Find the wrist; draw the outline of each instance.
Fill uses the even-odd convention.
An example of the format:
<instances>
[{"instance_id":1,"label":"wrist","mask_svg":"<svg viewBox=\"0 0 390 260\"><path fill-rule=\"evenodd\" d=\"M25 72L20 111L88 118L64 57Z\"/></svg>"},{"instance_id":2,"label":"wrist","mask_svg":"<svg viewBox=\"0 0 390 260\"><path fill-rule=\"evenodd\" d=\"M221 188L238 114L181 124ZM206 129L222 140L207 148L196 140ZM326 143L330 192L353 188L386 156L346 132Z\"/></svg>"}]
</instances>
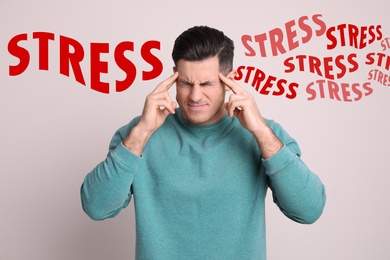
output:
<instances>
[{"instance_id":1,"label":"wrist","mask_svg":"<svg viewBox=\"0 0 390 260\"><path fill-rule=\"evenodd\" d=\"M282 149L284 145L280 140L274 133L271 128L270 129L268 126L253 132L252 133L255 138L257 142L263 158L266 159L271 157L275 154L281 149Z\"/></svg>"},{"instance_id":2,"label":"wrist","mask_svg":"<svg viewBox=\"0 0 390 260\"><path fill-rule=\"evenodd\" d=\"M149 131L145 131L143 128L138 125L135 125L128 135L123 141L123 145L128 149L135 154L139 156L141 156L143 151L146 144L153 132Z\"/></svg>"}]
</instances>

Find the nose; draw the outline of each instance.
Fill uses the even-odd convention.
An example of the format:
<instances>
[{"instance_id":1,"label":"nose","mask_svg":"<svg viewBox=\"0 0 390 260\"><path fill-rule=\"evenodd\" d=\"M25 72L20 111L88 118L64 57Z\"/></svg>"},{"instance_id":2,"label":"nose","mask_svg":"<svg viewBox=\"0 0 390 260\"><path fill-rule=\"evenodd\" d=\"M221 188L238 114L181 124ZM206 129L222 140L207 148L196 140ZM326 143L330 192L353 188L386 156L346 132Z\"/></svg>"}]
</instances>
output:
<instances>
[{"instance_id":1,"label":"nose","mask_svg":"<svg viewBox=\"0 0 390 260\"><path fill-rule=\"evenodd\" d=\"M202 87L196 84L191 87L191 91L189 97L190 100L195 103L201 101L203 96Z\"/></svg>"}]
</instances>

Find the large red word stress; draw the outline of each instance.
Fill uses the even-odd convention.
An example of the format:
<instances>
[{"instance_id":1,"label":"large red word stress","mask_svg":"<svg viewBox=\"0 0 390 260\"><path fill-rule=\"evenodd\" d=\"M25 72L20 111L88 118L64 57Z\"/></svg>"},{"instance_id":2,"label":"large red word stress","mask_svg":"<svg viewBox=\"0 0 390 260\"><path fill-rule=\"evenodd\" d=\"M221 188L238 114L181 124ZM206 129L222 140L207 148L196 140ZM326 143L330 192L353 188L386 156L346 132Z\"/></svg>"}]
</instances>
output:
<instances>
[{"instance_id":1,"label":"large red word stress","mask_svg":"<svg viewBox=\"0 0 390 260\"><path fill-rule=\"evenodd\" d=\"M39 70L49 70L49 43L58 41L59 50L59 72L63 75L70 77L70 71L74 73L75 80L86 87L85 72L83 72L81 64L84 60L86 55L85 49L81 43L74 39L60 35L57 41L54 33L46 32L33 32L32 39L38 41ZM137 74L137 68L133 62L125 56L126 52L135 52L136 47L140 48L139 52L143 60L153 67L148 71L142 71L142 80L150 80L159 76L163 69L162 63L156 56L151 53L153 49L160 50L160 42L152 40L144 43L140 46L135 46L134 42L128 41L121 42L114 47L114 61L119 68L125 73L125 78L120 80L116 80L115 85L116 92L120 92L129 88L133 83ZM110 91L110 84L101 80L101 74L108 74L108 61L100 59L102 54L109 54L110 50L109 43L96 43L90 43L89 54L90 66L89 70L90 78L90 88L99 92L108 94ZM8 43L8 50L10 54L19 59L18 65L9 65L9 76L17 76L23 73L29 65L30 61L30 51L19 45L21 42L30 40L27 33L14 36Z\"/></svg>"}]
</instances>

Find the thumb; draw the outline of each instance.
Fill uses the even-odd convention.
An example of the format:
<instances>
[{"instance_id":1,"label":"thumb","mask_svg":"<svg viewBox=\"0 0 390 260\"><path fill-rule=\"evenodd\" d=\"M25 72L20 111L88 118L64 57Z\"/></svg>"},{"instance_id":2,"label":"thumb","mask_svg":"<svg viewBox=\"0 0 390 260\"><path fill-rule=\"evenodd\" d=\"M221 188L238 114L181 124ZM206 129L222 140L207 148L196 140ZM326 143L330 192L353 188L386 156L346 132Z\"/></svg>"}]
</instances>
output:
<instances>
[{"instance_id":1,"label":"thumb","mask_svg":"<svg viewBox=\"0 0 390 260\"><path fill-rule=\"evenodd\" d=\"M172 100L171 105L173 111L176 109L177 105L177 103L173 101Z\"/></svg>"}]
</instances>

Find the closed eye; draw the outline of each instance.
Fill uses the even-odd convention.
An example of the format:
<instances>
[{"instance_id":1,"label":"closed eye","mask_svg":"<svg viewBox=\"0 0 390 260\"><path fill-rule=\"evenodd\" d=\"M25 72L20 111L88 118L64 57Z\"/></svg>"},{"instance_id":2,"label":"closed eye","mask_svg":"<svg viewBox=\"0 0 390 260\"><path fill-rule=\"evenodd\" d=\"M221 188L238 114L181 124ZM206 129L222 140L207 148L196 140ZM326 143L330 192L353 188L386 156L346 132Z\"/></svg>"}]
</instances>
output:
<instances>
[{"instance_id":1,"label":"closed eye","mask_svg":"<svg viewBox=\"0 0 390 260\"><path fill-rule=\"evenodd\" d=\"M200 86L205 87L211 87L216 85L214 81L206 81L201 83L200 82Z\"/></svg>"},{"instance_id":2,"label":"closed eye","mask_svg":"<svg viewBox=\"0 0 390 260\"><path fill-rule=\"evenodd\" d=\"M210 86L211 84L211 82L208 81L200 83L200 86Z\"/></svg>"},{"instance_id":3,"label":"closed eye","mask_svg":"<svg viewBox=\"0 0 390 260\"><path fill-rule=\"evenodd\" d=\"M180 80L179 83L180 85L184 87L184 86L187 87L192 87L194 84L184 80Z\"/></svg>"},{"instance_id":4,"label":"closed eye","mask_svg":"<svg viewBox=\"0 0 390 260\"><path fill-rule=\"evenodd\" d=\"M185 80L181 80L178 82L180 86L185 87L192 87L196 84ZM200 83L199 86L204 87L214 86L215 85L214 82L210 81L207 81Z\"/></svg>"}]
</instances>

